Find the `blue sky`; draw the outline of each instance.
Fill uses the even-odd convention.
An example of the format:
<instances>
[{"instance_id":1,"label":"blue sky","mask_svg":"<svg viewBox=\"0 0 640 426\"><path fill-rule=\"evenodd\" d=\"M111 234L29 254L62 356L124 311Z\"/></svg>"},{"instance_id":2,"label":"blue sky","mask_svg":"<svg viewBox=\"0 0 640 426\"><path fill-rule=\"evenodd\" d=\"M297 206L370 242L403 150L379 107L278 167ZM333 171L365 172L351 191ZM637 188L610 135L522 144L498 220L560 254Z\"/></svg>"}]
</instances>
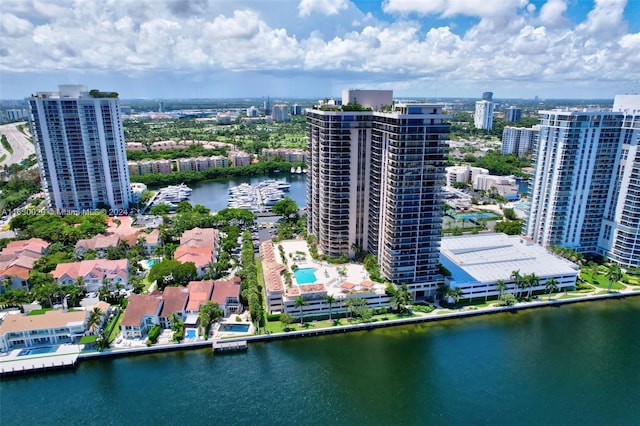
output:
<instances>
[{"instance_id":1,"label":"blue sky","mask_svg":"<svg viewBox=\"0 0 640 426\"><path fill-rule=\"evenodd\" d=\"M316 97L339 96L343 88L370 88L393 89L397 97L479 97L483 91L493 91L496 98L612 98L615 94L640 92L640 0L268 0L19 0L2 0L0 18L0 99L21 99L37 91L55 91L59 83L77 83L104 90L116 90L125 98L293 97Z\"/></svg>"}]
</instances>

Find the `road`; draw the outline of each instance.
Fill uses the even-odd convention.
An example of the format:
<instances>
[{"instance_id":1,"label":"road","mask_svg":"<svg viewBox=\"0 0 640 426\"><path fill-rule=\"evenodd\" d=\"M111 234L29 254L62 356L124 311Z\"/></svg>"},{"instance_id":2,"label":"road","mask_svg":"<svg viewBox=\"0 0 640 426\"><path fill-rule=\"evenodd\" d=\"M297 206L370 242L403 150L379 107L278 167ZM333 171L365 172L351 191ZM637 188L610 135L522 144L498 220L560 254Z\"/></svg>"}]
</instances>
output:
<instances>
[{"instance_id":1,"label":"road","mask_svg":"<svg viewBox=\"0 0 640 426\"><path fill-rule=\"evenodd\" d=\"M35 153L34 145L27 139L26 135L19 130L17 126L26 122L19 122L17 123L12 123L0 126L0 134L5 135L13 150L13 154L9 154L0 144L0 157L6 154L6 158L2 161L0 161L0 166L18 163Z\"/></svg>"}]
</instances>

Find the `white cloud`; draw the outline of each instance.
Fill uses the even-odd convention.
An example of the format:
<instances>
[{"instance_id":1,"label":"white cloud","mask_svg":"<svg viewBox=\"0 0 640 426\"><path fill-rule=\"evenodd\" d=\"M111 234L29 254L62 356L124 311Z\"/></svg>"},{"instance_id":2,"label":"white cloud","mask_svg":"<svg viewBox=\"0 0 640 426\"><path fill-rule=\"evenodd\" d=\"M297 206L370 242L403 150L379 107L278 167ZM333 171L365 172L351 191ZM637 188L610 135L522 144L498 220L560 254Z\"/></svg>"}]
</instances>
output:
<instances>
[{"instance_id":1,"label":"white cloud","mask_svg":"<svg viewBox=\"0 0 640 426\"><path fill-rule=\"evenodd\" d=\"M566 19L563 15L567 9L567 5L565 0L548 0L542 7L540 11L540 21L544 24L553 27L561 25L566 23Z\"/></svg>"},{"instance_id":2,"label":"white cloud","mask_svg":"<svg viewBox=\"0 0 640 426\"><path fill-rule=\"evenodd\" d=\"M314 76L330 79L359 79L403 87L426 87L436 81L455 88L479 84L517 87L556 84L566 87L581 81L600 80L637 83L640 72L640 34L628 34L624 17L624 1L597 2L583 23L572 24L566 15L570 13L566 0L549 0L538 10L526 0L483 1L449 0L418 1L388 0L383 6L389 13L387 21L363 13L347 0L320 2L294 0L214 2L200 1L187 4L142 0L60 1L49 7L44 1L24 0L3 0L3 13L0 17L0 70L3 74L3 89L11 83L4 73L49 73L59 70L78 70L83 73L115 71L153 77L154 73L193 74L193 80L206 81L210 76L250 71L281 75L285 78ZM453 25L431 27L425 15L444 17ZM471 25L464 31L457 29L455 16L470 16ZM274 12L274 5L289 5Z\"/></svg>"},{"instance_id":3,"label":"white cloud","mask_svg":"<svg viewBox=\"0 0 640 426\"><path fill-rule=\"evenodd\" d=\"M347 0L301 0L298 6L299 16L303 17L308 16L314 13L317 13L325 15L336 15L342 10L347 9Z\"/></svg>"}]
</instances>

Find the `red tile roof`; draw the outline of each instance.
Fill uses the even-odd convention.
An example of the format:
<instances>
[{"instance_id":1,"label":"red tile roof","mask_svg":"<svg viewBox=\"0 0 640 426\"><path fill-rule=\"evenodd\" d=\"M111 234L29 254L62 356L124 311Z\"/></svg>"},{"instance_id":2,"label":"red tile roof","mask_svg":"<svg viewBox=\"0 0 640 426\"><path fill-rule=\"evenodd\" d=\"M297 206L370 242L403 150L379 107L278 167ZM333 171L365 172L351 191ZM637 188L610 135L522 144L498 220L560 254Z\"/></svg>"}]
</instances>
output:
<instances>
[{"instance_id":1,"label":"red tile roof","mask_svg":"<svg viewBox=\"0 0 640 426\"><path fill-rule=\"evenodd\" d=\"M30 252L42 255L51 244L46 241L39 238L30 238L32 239L24 240L12 241L8 243L6 247L0 253L0 255L16 255L20 254L24 252Z\"/></svg>"},{"instance_id":2,"label":"red tile roof","mask_svg":"<svg viewBox=\"0 0 640 426\"><path fill-rule=\"evenodd\" d=\"M203 248L191 247L187 245L180 245L174 253L174 258L182 263L190 262L194 263L196 267L205 267L214 261L213 255L211 250L207 248Z\"/></svg>"},{"instance_id":3,"label":"red tile roof","mask_svg":"<svg viewBox=\"0 0 640 426\"><path fill-rule=\"evenodd\" d=\"M95 259L93 260L85 260L77 262L65 263L58 264L56 268L51 274L57 280L61 278L65 275L74 280L80 277L86 278L90 273L100 278L106 278L110 279L119 276L126 278L128 275L128 259L111 260L101 259Z\"/></svg>"},{"instance_id":4,"label":"red tile roof","mask_svg":"<svg viewBox=\"0 0 640 426\"><path fill-rule=\"evenodd\" d=\"M187 306L187 311L198 311L201 305L210 300L213 288L213 280L205 280L203 281L193 281L189 282L188 286L189 296L189 300Z\"/></svg>"},{"instance_id":5,"label":"red tile roof","mask_svg":"<svg viewBox=\"0 0 640 426\"><path fill-rule=\"evenodd\" d=\"M129 296L127 305L122 322L122 326L132 326L136 327L139 326L144 315L152 316L156 315L160 307L160 304L163 302L161 298L149 295L134 295Z\"/></svg>"},{"instance_id":6,"label":"red tile roof","mask_svg":"<svg viewBox=\"0 0 640 426\"><path fill-rule=\"evenodd\" d=\"M370 280L363 280L360 284L360 286L367 288L369 288L373 287L374 283Z\"/></svg>"},{"instance_id":7,"label":"red tile roof","mask_svg":"<svg viewBox=\"0 0 640 426\"><path fill-rule=\"evenodd\" d=\"M180 312L185 309L189 295L189 290L185 287L166 287L162 294L162 298L164 301L160 317L168 318L173 312Z\"/></svg>"},{"instance_id":8,"label":"red tile roof","mask_svg":"<svg viewBox=\"0 0 640 426\"><path fill-rule=\"evenodd\" d=\"M241 287L240 281L239 277L234 277L227 281L214 281L214 285L212 294L210 300L216 303L221 306L226 304L227 298L239 298Z\"/></svg>"},{"instance_id":9,"label":"red tile roof","mask_svg":"<svg viewBox=\"0 0 640 426\"><path fill-rule=\"evenodd\" d=\"M89 239L82 239L78 240L75 246L76 251L81 248L85 250L102 250L106 249L110 247L116 247L119 243L120 239L118 235L110 235L98 234L93 237Z\"/></svg>"},{"instance_id":10,"label":"red tile roof","mask_svg":"<svg viewBox=\"0 0 640 426\"><path fill-rule=\"evenodd\" d=\"M193 229L185 231L182 235L180 239L180 245L189 244L194 247L201 247L214 248L217 235L217 230L210 228L193 228Z\"/></svg>"},{"instance_id":11,"label":"red tile roof","mask_svg":"<svg viewBox=\"0 0 640 426\"><path fill-rule=\"evenodd\" d=\"M11 241L0 253L0 277L17 277L23 279L27 279L29 273L33 268L34 262L42 256L50 244L44 240L37 238L33 238L28 240Z\"/></svg>"}]
</instances>

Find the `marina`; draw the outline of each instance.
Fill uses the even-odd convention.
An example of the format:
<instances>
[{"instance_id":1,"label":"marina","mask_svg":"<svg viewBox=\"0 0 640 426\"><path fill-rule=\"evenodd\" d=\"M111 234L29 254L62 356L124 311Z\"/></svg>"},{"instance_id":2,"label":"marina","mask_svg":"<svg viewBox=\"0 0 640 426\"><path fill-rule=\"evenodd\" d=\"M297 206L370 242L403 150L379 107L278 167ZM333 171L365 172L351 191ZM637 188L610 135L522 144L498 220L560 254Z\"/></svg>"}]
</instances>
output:
<instances>
[{"instance_id":1,"label":"marina","mask_svg":"<svg viewBox=\"0 0 640 426\"><path fill-rule=\"evenodd\" d=\"M159 189L149 205L154 206L164 204L169 206L172 210L176 208L179 202L187 200L190 196L192 192L191 188L184 184L174 185Z\"/></svg>"},{"instance_id":2,"label":"marina","mask_svg":"<svg viewBox=\"0 0 640 426\"><path fill-rule=\"evenodd\" d=\"M254 186L247 183L243 183L230 189L229 192L228 207L233 208L238 208L250 210L254 213L263 213L271 211L271 207L277 202L285 197L285 192L288 192L291 186L289 183L282 181L272 179L268 179L261 182Z\"/></svg>"}]
</instances>

